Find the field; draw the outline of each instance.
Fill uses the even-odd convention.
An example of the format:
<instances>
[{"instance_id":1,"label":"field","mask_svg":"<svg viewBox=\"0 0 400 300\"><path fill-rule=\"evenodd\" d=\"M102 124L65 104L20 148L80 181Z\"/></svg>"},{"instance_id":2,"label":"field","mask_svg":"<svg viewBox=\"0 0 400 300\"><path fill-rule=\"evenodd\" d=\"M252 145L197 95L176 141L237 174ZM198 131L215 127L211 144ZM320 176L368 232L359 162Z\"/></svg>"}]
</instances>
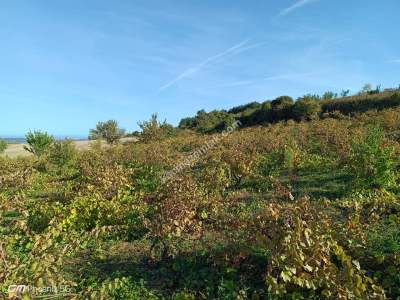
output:
<instances>
[{"instance_id":1,"label":"field","mask_svg":"<svg viewBox=\"0 0 400 300\"><path fill-rule=\"evenodd\" d=\"M54 287L58 288L58 297L64 299L400 299L400 191L399 186L400 108L392 108L346 117L338 115L304 121L291 120L245 128L237 127L221 133L203 134L187 129L178 130L173 136L166 137L158 131L169 128L152 124L136 143L128 142L105 147L99 145L77 144L79 150L67 143L57 143L41 155L15 158L0 157L0 293L6 297L16 296L18 291L10 291L8 286L17 284L44 288L19 291L27 299L54 297Z\"/></svg>"},{"instance_id":2,"label":"field","mask_svg":"<svg viewBox=\"0 0 400 300\"><path fill-rule=\"evenodd\" d=\"M24 149L24 147L28 145L26 144L9 144L7 148L2 155L5 156L12 158L31 156L32 154ZM76 148L78 150L85 150L89 149L93 142L88 140L81 140L79 141L74 141L73 144ZM121 141L122 143L132 141L136 140L135 139L129 138L123 138Z\"/></svg>"}]
</instances>

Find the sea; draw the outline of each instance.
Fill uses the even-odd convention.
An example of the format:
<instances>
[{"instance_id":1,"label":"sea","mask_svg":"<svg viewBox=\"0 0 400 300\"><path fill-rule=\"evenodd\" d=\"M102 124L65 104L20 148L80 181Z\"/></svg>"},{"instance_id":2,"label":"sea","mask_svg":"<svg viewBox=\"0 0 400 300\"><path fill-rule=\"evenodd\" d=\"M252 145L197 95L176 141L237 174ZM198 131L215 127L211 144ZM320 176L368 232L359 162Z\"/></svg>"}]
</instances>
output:
<instances>
[{"instance_id":1,"label":"sea","mask_svg":"<svg viewBox=\"0 0 400 300\"><path fill-rule=\"evenodd\" d=\"M10 144L22 144L26 142L25 138L15 137L16 138L12 137L2 138L0 136L0 140L3 140Z\"/></svg>"}]
</instances>

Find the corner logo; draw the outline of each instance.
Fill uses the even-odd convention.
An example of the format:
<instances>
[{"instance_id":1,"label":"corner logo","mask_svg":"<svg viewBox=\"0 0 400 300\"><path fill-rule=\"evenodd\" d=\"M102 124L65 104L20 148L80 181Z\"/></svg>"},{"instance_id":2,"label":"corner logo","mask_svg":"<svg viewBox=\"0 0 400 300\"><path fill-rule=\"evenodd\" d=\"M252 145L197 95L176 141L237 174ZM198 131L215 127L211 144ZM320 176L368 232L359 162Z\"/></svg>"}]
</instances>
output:
<instances>
[{"instance_id":1,"label":"corner logo","mask_svg":"<svg viewBox=\"0 0 400 300\"><path fill-rule=\"evenodd\" d=\"M29 287L25 285L10 285L8 288L8 295L10 299L13 299L15 297L21 296L21 295L26 293L29 292Z\"/></svg>"}]
</instances>

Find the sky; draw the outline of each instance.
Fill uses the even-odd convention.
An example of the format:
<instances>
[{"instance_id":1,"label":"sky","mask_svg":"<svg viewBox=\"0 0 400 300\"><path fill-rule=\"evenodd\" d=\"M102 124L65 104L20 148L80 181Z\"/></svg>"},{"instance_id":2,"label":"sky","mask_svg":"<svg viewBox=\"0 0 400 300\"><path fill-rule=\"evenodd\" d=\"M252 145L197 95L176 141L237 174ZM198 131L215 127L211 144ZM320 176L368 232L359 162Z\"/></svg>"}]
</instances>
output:
<instances>
[{"instance_id":1,"label":"sky","mask_svg":"<svg viewBox=\"0 0 400 300\"><path fill-rule=\"evenodd\" d=\"M0 137L23 136L28 130L43 130L58 136L83 137L100 121L116 119L122 127L130 131L138 129L137 122L150 118L152 112L176 126L181 118L195 115L198 110L224 109L254 101L264 101L284 94L296 98L308 93L321 94L326 91L339 92L344 89L358 92L365 83L380 84L384 87L397 87L400 83L400 17L400 1L396 0L196 0L34 0L5 0L0 3L0 102L1 106Z\"/></svg>"}]
</instances>

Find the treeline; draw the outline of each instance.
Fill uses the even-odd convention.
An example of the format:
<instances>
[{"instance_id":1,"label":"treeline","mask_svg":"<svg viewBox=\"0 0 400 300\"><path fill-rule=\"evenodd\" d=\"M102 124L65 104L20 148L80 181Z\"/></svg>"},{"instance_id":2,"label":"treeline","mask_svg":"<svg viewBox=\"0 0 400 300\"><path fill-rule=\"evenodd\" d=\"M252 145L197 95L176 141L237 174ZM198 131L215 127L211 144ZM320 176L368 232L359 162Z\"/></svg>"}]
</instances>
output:
<instances>
[{"instance_id":1,"label":"treeline","mask_svg":"<svg viewBox=\"0 0 400 300\"><path fill-rule=\"evenodd\" d=\"M202 110L198 111L196 116L182 119L179 124L179 128L184 129L192 129L202 133L206 133L219 132L237 120L241 122L243 127L247 127L252 126L290 120L295 120L297 121L331 117L338 118L346 116L350 116L370 110L380 110L393 107L400 106L400 89L387 89L381 92L380 85L374 89L368 84L356 95L348 96L349 91L343 91L340 96L332 92L326 92L323 96L308 94L295 100L289 96L281 96L272 101L268 100L260 103L256 101L226 110L215 110L208 112Z\"/></svg>"}]
</instances>

